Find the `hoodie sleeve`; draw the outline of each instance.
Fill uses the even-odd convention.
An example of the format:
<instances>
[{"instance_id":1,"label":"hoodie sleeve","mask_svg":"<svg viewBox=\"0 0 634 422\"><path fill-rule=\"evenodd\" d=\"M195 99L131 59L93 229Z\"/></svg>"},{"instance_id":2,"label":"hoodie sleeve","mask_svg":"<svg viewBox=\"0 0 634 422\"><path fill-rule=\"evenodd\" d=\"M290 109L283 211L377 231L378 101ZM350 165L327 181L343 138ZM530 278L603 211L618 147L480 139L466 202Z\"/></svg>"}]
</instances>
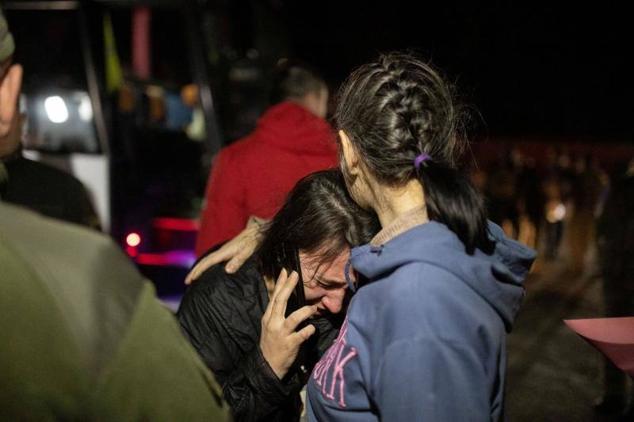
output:
<instances>
[{"instance_id":1,"label":"hoodie sleeve","mask_svg":"<svg viewBox=\"0 0 634 422\"><path fill-rule=\"evenodd\" d=\"M379 413L383 420L403 420L440 421L467 420L476 421L479 416L488 421L491 414L489 391L474 391L472 386L482 384L477 381L485 378L484 369L474 350L460 343L430 338L413 338L392 343L386 348L374 381L374 398ZM461 403L453 407L452 403Z\"/></svg>"},{"instance_id":2,"label":"hoodie sleeve","mask_svg":"<svg viewBox=\"0 0 634 422\"><path fill-rule=\"evenodd\" d=\"M243 179L240 174L239 164L232 160L231 150L222 150L214 161L206 189L205 202L200 220L200 228L196 244L196 255L200 256L211 247L236 235L244 228L249 217L245 211Z\"/></svg>"}]
</instances>

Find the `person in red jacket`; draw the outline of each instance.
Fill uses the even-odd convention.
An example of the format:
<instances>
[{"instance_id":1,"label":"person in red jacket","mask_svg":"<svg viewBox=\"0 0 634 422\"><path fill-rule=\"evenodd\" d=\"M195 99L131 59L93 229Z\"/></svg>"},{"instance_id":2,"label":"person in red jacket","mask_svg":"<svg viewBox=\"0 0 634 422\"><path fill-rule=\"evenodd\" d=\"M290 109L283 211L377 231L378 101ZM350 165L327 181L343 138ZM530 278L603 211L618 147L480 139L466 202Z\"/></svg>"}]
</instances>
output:
<instances>
[{"instance_id":1,"label":"person in red jacket","mask_svg":"<svg viewBox=\"0 0 634 422\"><path fill-rule=\"evenodd\" d=\"M255 130L244 138L221 150L215 158L206 189L206 202L201 215L200 228L196 245L196 253L199 257L211 247L234 237L244 228L250 217L269 219L275 214L292 188L298 180L312 172L337 166L337 153L334 132L324 118L327 110L328 92L325 82L310 69L298 65L289 65L279 71L272 100L280 100L268 109L259 119Z\"/></svg>"}]
</instances>

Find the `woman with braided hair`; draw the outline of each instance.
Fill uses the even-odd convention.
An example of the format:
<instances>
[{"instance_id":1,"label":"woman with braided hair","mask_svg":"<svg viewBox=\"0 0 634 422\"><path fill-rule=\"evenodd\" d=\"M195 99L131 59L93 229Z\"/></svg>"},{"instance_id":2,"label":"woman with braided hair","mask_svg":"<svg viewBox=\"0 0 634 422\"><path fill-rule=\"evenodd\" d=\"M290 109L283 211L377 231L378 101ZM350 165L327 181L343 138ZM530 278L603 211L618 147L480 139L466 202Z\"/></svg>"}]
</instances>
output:
<instances>
[{"instance_id":1,"label":"woman with braided hair","mask_svg":"<svg viewBox=\"0 0 634 422\"><path fill-rule=\"evenodd\" d=\"M430 65L406 54L386 54L354 71L341 88L335 118L340 144L340 162L350 194L358 204L377 213L382 229L369 244L352 249L350 264L364 282L353 298L337 340L314 368L308 386L310 420L478 421L503 419L506 357L506 333L510 330L524 293L522 283L535 256L533 251L505 237L501 229L487 221L483 200L459 168L460 153L464 150L465 140L461 133L462 111L454 102L451 88Z\"/></svg>"}]
</instances>

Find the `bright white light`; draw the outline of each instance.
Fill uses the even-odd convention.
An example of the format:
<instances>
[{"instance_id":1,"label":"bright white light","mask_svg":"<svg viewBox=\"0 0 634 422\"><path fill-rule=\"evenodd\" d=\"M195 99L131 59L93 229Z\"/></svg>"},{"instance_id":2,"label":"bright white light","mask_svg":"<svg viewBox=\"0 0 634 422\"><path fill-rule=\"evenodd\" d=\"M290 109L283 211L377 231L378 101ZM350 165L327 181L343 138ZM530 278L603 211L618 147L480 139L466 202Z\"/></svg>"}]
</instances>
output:
<instances>
[{"instance_id":1,"label":"bright white light","mask_svg":"<svg viewBox=\"0 0 634 422\"><path fill-rule=\"evenodd\" d=\"M564 205L563 204L559 204L555 209L554 214L555 218L559 221L560 221L564 219L566 215L566 209Z\"/></svg>"},{"instance_id":2,"label":"bright white light","mask_svg":"<svg viewBox=\"0 0 634 422\"><path fill-rule=\"evenodd\" d=\"M132 232L127 235L126 239L126 243L131 247L135 247L139 246L141 242L141 238L139 234Z\"/></svg>"},{"instance_id":3,"label":"bright white light","mask_svg":"<svg viewBox=\"0 0 634 422\"><path fill-rule=\"evenodd\" d=\"M559 203L547 212L546 217L547 221L551 223L555 223L561 221L565 218L566 214L566 209L564 205L565 204Z\"/></svg>"},{"instance_id":4,"label":"bright white light","mask_svg":"<svg viewBox=\"0 0 634 422\"><path fill-rule=\"evenodd\" d=\"M80 102L78 108L78 112L80 119L84 121L88 121L92 120L93 116L93 112L89 97L85 95L81 97Z\"/></svg>"},{"instance_id":5,"label":"bright white light","mask_svg":"<svg viewBox=\"0 0 634 422\"><path fill-rule=\"evenodd\" d=\"M67 121L69 116L68 109L63 99L59 96L50 96L45 99L44 104L45 110L48 117L51 122L56 123L63 123Z\"/></svg>"}]
</instances>

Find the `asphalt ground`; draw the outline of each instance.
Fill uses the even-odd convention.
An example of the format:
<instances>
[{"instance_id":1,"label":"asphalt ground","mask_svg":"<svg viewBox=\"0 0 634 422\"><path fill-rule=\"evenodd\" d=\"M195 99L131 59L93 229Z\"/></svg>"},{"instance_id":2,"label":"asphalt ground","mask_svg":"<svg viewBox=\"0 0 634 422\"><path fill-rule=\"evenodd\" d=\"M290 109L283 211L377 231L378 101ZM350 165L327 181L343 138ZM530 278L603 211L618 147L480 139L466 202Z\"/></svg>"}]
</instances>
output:
<instances>
[{"instance_id":1,"label":"asphalt ground","mask_svg":"<svg viewBox=\"0 0 634 422\"><path fill-rule=\"evenodd\" d=\"M617 415L608 416L598 415L593 408L593 404L602 393L602 357L596 350L565 326L563 319L602 317L603 313L602 280L592 260L588 262L584 270L576 272L570 270L569 259L562 257L550 262L539 261L526 283L527 294L512 332L508 337L507 416L509 421L621 421Z\"/></svg>"}]
</instances>

